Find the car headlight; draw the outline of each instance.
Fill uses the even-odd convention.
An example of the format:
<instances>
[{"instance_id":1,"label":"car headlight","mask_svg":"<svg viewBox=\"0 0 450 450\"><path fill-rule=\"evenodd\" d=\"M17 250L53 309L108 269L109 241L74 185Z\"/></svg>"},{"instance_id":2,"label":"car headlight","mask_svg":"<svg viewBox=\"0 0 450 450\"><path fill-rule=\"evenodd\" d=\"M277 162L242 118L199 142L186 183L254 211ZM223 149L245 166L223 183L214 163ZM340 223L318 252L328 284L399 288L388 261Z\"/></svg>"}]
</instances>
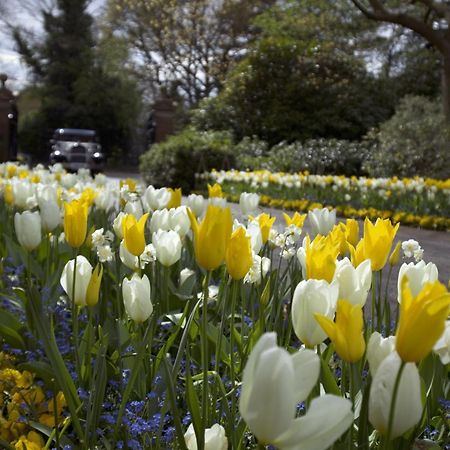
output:
<instances>
[{"instance_id":1,"label":"car headlight","mask_svg":"<svg viewBox=\"0 0 450 450\"><path fill-rule=\"evenodd\" d=\"M96 152L93 154L94 159L95 158L101 158L102 155L100 154L102 153Z\"/></svg>"},{"instance_id":2,"label":"car headlight","mask_svg":"<svg viewBox=\"0 0 450 450\"><path fill-rule=\"evenodd\" d=\"M54 153L55 156L57 156L61 155L61 152L59 150L55 150Z\"/></svg>"}]
</instances>

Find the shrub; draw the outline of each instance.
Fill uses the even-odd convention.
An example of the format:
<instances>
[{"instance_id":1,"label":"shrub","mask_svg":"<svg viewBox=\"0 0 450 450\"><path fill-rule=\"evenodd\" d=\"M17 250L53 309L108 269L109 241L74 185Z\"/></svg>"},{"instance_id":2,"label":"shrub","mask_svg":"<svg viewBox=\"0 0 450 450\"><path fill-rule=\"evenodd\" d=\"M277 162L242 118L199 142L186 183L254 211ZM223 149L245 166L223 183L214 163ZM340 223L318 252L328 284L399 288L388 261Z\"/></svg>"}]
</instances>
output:
<instances>
[{"instance_id":1,"label":"shrub","mask_svg":"<svg viewBox=\"0 0 450 450\"><path fill-rule=\"evenodd\" d=\"M153 145L140 159L140 171L146 183L152 184L157 187L167 186L172 187L181 187L184 193L190 192L195 186L195 174L216 169L228 169L234 166L234 156L231 149L232 145L230 134L226 132L200 132L192 128L187 128L178 134L171 137L163 143Z\"/></svg>"},{"instance_id":2,"label":"shrub","mask_svg":"<svg viewBox=\"0 0 450 450\"><path fill-rule=\"evenodd\" d=\"M439 102L425 97L415 96L407 96L400 103L393 117L381 125L379 130L371 133L370 137L374 140L375 144L371 157L365 162L365 168L372 177L386 177L390 176L409 177L417 175L439 178L447 178L450 172L450 129Z\"/></svg>"}]
</instances>

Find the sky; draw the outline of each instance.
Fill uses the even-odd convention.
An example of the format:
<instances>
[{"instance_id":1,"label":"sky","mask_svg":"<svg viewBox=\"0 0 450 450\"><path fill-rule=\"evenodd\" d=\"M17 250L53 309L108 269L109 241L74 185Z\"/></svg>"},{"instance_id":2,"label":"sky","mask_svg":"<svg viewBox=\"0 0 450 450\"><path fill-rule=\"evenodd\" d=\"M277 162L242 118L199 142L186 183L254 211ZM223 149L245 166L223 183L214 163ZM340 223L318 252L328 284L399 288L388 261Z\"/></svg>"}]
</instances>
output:
<instances>
[{"instance_id":1,"label":"sky","mask_svg":"<svg viewBox=\"0 0 450 450\"><path fill-rule=\"evenodd\" d=\"M7 87L16 93L32 81L30 74L26 67L21 61L20 56L15 50L15 46L9 35L5 26L0 21L0 73L4 73L8 76ZM12 0L7 5L11 16L10 19L15 23L23 24L28 29L39 36L42 32L42 26L39 17L39 13L34 14L25 8L20 8L20 0ZM95 16L99 15L106 0L92 0L90 5L88 11ZM39 0L28 0L28 4L35 2L38 7ZM8 0L0 0L0 3L6 2ZM15 8L12 12L11 4Z\"/></svg>"}]
</instances>

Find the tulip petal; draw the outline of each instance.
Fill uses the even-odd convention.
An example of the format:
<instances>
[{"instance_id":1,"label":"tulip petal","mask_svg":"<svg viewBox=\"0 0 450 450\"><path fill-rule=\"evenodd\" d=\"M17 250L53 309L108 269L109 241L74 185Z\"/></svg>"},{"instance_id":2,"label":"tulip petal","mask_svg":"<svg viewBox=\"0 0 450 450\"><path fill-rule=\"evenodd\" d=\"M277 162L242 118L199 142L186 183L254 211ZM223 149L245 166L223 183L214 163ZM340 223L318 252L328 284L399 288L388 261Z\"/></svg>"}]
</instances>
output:
<instances>
[{"instance_id":1,"label":"tulip petal","mask_svg":"<svg viewBox=\"0 0 450 450\"><path fill-rule=\"evenodd\" d=\"M288 431L279 437L274 444L282 450L323 450L327 448L339 438L349 427L353 421L353 414L350 401L330 394L327 394L320 397L313 399L307 414L294 420L291 424Z\"/></svg>"},{"instance_id":2,"label":"tulip petal","mask_svg":"<svg viewBox=\"0 0 450 450\"><path fill-rule=\"evenodd\" d=\"M306 349L301 349L292 356L294 367L294 386L295 392L292 394L295 395L295 402L299 403L305 400L312 389L317 382L320 371L320 360L318 356L314 351Z\"/></svg>"}]
</instances>

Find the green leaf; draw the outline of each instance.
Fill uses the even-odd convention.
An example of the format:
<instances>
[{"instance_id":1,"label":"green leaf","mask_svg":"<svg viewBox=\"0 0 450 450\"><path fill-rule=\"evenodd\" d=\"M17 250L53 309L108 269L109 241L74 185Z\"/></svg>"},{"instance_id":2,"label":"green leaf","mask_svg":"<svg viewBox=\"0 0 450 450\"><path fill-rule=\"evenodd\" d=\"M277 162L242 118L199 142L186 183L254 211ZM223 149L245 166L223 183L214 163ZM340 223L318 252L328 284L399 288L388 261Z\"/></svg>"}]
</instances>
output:
<instances>
[{"instance_id":1,"label":"green leaf","mask_svg":"<svg viewBox=\"0 0 450 450\"><path fill-rule=\"evenodd\" d=\"M26 347L25 343L20 335L15 330L4 325L0 324L0 335L4 340L4 341L10 345L15 348L21 349L25 349Z\"/></svg>"},{"instance_id":2,"label":"green leaf","mask_svg":"<svg viewBox=\"0 0 450 450\"><path fill-rule=\"evenodd\" d=\"M38 422L33 421L29 421L31 422L28 422L31 427L48 437L52 437L52 441L56 442L54 435L55 435L54 429L48 427ZM65 446L67 445L73 447L74 447L74 443L66 436L64 436L60 434L59 437L59 443Z\"/></svg>"},{"instance_id":3,"label":"green leaf","mask_svg":"<svg viewBox=\"0 0 450 450\"><path fill-rule=\"evenodd\" d=\"M332 373L330 368L326 362L320 357L321 367L321 382L323 385L326 392L341 396L341 392L337 385L335 378Z\"/></svg>"}]
</instances>

